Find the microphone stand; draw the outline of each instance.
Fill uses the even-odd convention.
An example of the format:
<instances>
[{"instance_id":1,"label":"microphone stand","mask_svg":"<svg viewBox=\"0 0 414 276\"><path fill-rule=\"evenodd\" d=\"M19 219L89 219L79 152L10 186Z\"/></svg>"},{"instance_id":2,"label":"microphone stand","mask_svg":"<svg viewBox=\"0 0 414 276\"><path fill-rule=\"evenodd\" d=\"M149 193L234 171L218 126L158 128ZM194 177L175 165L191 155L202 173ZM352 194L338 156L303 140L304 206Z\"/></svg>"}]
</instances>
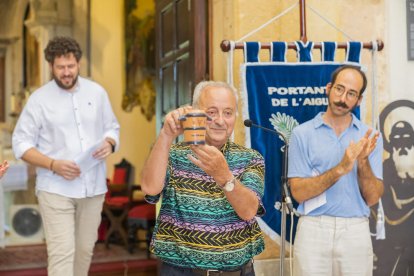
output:
<instances>
[{"instance_id":1,"label":"microphone stand","mask_svg":"<svg viewBox=\"0 0 414 276\"><path fill-rule=\"evenodd\" d=\"M293 212L293 205L290 196L288 188L288 180L287 176L288 170L288 143L283 135L285 146L283 153L283 160L281 182L282 193L281 212L282 217L281 220L281 235L280 233L281 238L280 261L280 276L284 276L285 254L285 248L286 226L286 222L287 208L291 212Z\"/></svg>"},{"instance_id":2,"label":"microphone stand","mask_svg":"<svg viewBox=\"0 0 414 276\"><path fill-rule=\"evenodd\" d=\"M272 130L253 123L251 120L245 120L243 124L247 127L251 127L251 126L259 128L271 133L276 134L281 136L284 142L285 146L283 153L282 169L281 184L281 191L282 197L281 208L280 210L282 215L281 224L281 232L280 237L281 235L280 254L280 276L284 275L285 250L286 223L286 219L287 211L288 210L293 213L293 204L290 195L288 187L288 180L287 176L288 172L288 150L289 144L287 138L280 132L276 130Z\"/></svg>"}]
</instances>

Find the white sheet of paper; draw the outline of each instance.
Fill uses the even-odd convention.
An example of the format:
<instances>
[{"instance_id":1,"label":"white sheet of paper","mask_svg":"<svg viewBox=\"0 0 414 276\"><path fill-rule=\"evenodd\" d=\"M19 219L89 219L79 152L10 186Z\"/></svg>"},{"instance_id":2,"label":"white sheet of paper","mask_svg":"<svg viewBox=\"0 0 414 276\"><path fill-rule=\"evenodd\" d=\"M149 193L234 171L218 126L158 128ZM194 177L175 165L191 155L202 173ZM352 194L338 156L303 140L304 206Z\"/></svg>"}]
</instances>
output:
<instances>
[{"instance_id":1,"label":"white sheet of paper","mask_svg":"<svg viewBox=\"0 0 414 276\"><path fill-rule=\"evenodd\" d=\"M7 191L27 190L28 174L28 168L27 164L22 161L17 161L19 162L10 162L8 171L7 172L2 178L0 181L2 184L4 191L9 192Z\"/></svg>"},{"instance_id":2,"label":"white sheet of paper","mask_svg":"<svg viewBox=\"0 0 414 276\"><path fill-rule=\"evenodd\" d=\"M76 157L74 161L80 168L82 174L86 172L104 160L95 159L92 154L102 143L102 141L99 141L99 142L95 144L82 153Z\"/></svg>"},{"instance_id":3,"label":"white sheet of paper","mask_svg":"<svg viewBox=\"0 0 414 276\"><path fill-rule=\"evenodd\" d=\"M325 204L326 204L327 200L326 199L326 193L324 192L319 195L304 202L304 214L306 215L317 208ZM313 169L312 172L312 176L318 176L319 174L319 172L317 170Z\"/></svg>"}]
</instances>

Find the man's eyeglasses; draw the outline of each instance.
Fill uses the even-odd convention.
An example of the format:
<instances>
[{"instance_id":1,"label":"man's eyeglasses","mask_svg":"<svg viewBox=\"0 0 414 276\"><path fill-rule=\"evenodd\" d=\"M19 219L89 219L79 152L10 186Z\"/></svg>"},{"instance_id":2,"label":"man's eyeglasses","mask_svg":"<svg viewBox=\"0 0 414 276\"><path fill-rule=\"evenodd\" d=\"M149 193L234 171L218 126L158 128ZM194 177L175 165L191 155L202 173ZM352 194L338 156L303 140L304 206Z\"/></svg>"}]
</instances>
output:
<instances>
[{"instance_id":1,"label":"man's eyeglasses","mask_svg":"<svg viewBox=\"0 0 414 276\"><path fill-rule=\"evenodd\" d=\"M337 85L332 88L337 96L342 96L345 92L346 91L344 86L339 85ZM357 92L352 90L348 90L346 93L346 96L348 100L354 100L359 97L358 93Z\"/></svg>"}]
</instances>

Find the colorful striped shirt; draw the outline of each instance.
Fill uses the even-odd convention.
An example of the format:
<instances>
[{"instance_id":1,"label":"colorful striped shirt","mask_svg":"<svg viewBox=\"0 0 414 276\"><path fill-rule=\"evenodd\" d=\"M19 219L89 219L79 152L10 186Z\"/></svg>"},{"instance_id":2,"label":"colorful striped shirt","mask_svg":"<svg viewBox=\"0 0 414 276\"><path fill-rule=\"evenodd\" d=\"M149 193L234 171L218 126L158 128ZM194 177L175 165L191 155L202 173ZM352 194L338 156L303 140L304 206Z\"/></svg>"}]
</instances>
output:
<instances>
[{"instance_id":1,"label":"colorful striped shirt","mask_svg":"<svg viewBox=\"0 0 414 276\"><path fill-rule=\"evenodd\" d=\"M264 247L264 241L262 231L254 218L249 221L242 220L236 213L228 201L224 193L211 176L208 175L188 159L187 155L192 153L189 147L181 142L171 147L165 185L162 195L162 204L153 235L151 246L151 251L164 262L181 267L207 269L231 270L241 266L263 251ZM245 186L254 192L260 201L256 216L262 216L265 212L261 199L264 192L264 159L257 151L243 147L232 142L227 142L221 150L233 175ZM161 197L157 196L146 196L148 201L154 203Z\"/></svg>"}]
</instances>

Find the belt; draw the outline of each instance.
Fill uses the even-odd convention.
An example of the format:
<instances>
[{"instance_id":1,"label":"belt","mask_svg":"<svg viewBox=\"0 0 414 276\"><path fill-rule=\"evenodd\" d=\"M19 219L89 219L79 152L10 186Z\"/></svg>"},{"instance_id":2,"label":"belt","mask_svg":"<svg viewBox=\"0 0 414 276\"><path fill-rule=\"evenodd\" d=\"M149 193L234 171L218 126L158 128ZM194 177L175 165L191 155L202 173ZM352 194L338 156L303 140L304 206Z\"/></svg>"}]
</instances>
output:
<instances>
[{"instance_id":1,"label":"belt","mask_svg":"<svg viewBox=\"0 0 414 276\"><path fill-rule=\"evenodd\" d=\"M195 268L191 269L194 275L201 276L211 276L215 275L226 276L240 276L242 272L246 273L252 271L253 271L253 263L254 262L250 261L240 267L230 271L217 270L211 269L207 270Z\"/></svg>"}]
</instances>

